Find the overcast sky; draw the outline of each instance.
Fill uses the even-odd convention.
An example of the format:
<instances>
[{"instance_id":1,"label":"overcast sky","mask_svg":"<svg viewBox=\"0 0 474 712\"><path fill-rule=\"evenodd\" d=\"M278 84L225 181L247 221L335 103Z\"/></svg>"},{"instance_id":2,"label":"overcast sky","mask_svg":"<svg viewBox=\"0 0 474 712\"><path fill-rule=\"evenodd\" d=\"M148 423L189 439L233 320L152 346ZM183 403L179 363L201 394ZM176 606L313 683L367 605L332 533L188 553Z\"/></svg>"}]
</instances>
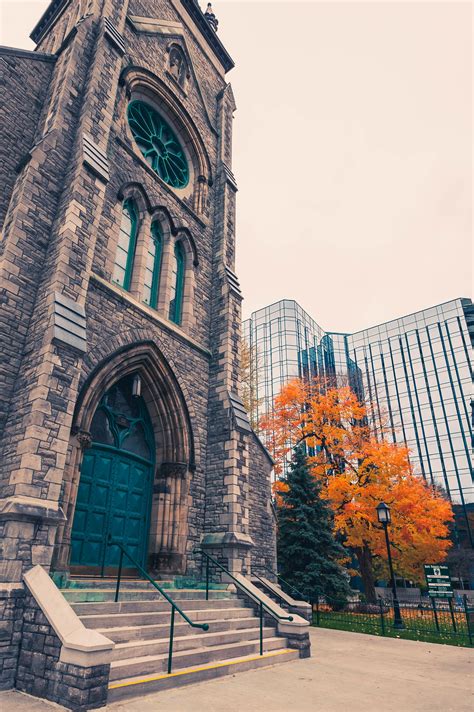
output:
<instances>
[{"instance_id":1,"label":"overcast sky","mask_svg":"<svg viewBox=\"0 0 474 712\"><path fill-rule=\"evenodd\" d=\"M243 315L281 298L296 299L324 329L352 332L458 296L472 296L472 6L470 2L326 2L270 2L215 0L212 6L220 22L219 35L237 64L229 76L237 101L234 129L234 170L238 183L238 272L245 298ZM43 0L0 0L1 44L33 48L27 36L48 3Z\"/></svg>"}]
</instances>

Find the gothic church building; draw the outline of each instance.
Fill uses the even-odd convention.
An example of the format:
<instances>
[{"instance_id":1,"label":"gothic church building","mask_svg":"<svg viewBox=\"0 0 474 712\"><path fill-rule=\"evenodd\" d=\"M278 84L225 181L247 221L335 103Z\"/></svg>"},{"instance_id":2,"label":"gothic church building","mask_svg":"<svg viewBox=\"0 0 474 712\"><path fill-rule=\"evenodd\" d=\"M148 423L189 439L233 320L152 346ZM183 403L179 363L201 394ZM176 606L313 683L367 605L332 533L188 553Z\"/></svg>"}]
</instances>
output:
<instances>
[{"instance_id":1,"label":"gothic church building","mask_svg":"<svg viewBox=\"0 0 474 712\"><path fill-rule=\"evenodd\" d=\"M218 37L213 11L203 12L196 0L52 0L31 35L36 51L0 48L2 107L0 222L0 608L3 613L0 631L0 688L11 687L21 632L25 573L39 563L58 583L78 575L107 575L117 571L119 550L107 544L109 538L121 541L145 569L156 577L202 577L201 546L233 572L248 574L255 563L275 567L275 525L270 498L271 460L251 428L239 394L241 295L235 269L235 203L237 187L232 171L232 126L235 101L226 77L234 63Z\"/></svg>"}]
</instances>

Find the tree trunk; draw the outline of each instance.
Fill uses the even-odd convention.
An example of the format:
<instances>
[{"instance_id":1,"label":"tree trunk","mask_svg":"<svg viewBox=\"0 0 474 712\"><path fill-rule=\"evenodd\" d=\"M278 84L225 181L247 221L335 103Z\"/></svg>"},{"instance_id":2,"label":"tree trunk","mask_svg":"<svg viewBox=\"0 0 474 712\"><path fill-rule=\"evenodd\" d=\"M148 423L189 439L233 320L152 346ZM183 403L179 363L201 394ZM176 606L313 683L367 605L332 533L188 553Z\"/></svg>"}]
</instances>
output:
<instances>
[{"instance_id":1,"label":"tree trunk","mask_svg":"<svg viewBox=\"0 0 474 712\"><path fill-rule=\"evenodd\" d=\"M358 561L360 572L363 583L365 595L368 603L376 603L376 596L375 585L372 566L372 558L371 553L367 546L359 547L354 550Z\"/></svg>"}]
</instances>

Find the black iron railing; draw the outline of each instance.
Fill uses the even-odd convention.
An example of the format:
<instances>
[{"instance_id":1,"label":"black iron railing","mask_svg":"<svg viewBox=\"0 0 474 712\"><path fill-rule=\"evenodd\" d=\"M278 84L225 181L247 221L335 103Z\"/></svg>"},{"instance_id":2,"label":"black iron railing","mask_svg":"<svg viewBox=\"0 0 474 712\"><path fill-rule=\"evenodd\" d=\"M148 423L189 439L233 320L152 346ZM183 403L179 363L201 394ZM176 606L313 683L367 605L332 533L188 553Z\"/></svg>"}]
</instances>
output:
<instances>
[{"instance_id":1,"label":"black iron railing","mask_svg":"<svg viewBox=\"0 0 474 712\"><path fill-rule=\"evenodd\" d=\"M327 597L317 597L313 605L313 625L328 628L380 635L400 637L458 645L474 645L474 606L470 605L466 596L456 604L451 600L421 599L417 601L399 603L401 617L403 621L403 631L394 626L395 614L393 603L390 599L379 599L374 603L338 600Z\"/></svg>"},{"instance_id":2,"label":"black iron railing","mask_svg":"<svg viewBox=\"0 0 474 712\"><path fill-rule=\"evenodd\" d=\"M193 628L200 628L205 632L209 630L209 625L206 623L202 624L193 622L179 606L136 561L120 542L114 541L109 537L107 544L110 546L117 546L120 550L120 557L114 601L118 603L120 590L124 555L130 560L135 568L139 571L141 575L151 583L167 601L171 606L170 634L169 638L168 661L167 671L169 675L172 670L172 661L174 634L175 612L177 611L186 622ZM206 595L206 600L208 599L208 595Z\"/></svg>"},{"instance_id":3,"label":"black iron railing","mask_svg":"<svg viewBox=\"0 0 474 712\"><path fill-rule=\"evenodd\" d=\"M254 572L252 572L252 577L258 579L264 588L264 589L268 590L272 598L277 598L280 603L287 606L289 605L287 600L278 591L271 588L267 585L267 582Z\"/></svg>"},{"instance_id":4,"label":"black iron railing","mask_svg":"<svg viewBox=\"0 0 474 712\"><path fill-rule=\"evenodd\" d=\"M264 609L274 618L278 620L284 620L293 621L292 615L286 616L282 616L272 609L268 604L263 601L252 591L246 586L213 557L203 550L196 551L206 558L206 600L208 600L210 579L210 569L211 565L215 566L231 578L240 589L258 604L259 610L259 621L260 655L263 656L263 633Z\"/></svg>"},{"instance_id":5,"label":"black iron railing","mask_svg":"<svg viewBox=\"0 0 474 712\"><path fill-rule=\"evenodd\" d=\"M278 582L283 584L282 589L290 590L298 595L300 600L305 601L307 600L305 596L294 586L288 582L276 572L271 569L265 565L259 565L251 568L259 570L264 570L272 574L276 578ZM252 572L254 576L255 576L264 583L260 577L256 573Z\"/></svg>"}]
</instances>

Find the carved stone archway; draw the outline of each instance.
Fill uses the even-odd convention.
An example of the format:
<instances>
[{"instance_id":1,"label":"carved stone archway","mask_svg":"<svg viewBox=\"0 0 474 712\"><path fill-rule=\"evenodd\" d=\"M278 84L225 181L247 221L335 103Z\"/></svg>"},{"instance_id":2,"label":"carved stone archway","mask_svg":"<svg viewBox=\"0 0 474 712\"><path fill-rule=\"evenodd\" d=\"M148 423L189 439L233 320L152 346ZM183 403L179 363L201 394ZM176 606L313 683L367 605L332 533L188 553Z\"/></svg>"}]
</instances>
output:
<instances>
[{"instance_id":1,"label":"carved stone archway","mask_svg":"<svg viewBox=\"0 0 474 712\"><path fill-rule=\"evenodd\" d=\"M155 344L146 342L125 347L102 361L92 372L82 387L76 406L64 481L64 509L67 519L58 532L55 551L54 568L56 572L67 573L69 565L71 534L84 450L92 445L89 432L92 419L103 395L118 381L131 374L140 375L141 393L151 419L156 447L150 532L148 543L148 568L155 573L185 573L190 479L195 468L194 457L194 445L189 412L181 389L169 365Z\"/></svg>"}]
</instances>

